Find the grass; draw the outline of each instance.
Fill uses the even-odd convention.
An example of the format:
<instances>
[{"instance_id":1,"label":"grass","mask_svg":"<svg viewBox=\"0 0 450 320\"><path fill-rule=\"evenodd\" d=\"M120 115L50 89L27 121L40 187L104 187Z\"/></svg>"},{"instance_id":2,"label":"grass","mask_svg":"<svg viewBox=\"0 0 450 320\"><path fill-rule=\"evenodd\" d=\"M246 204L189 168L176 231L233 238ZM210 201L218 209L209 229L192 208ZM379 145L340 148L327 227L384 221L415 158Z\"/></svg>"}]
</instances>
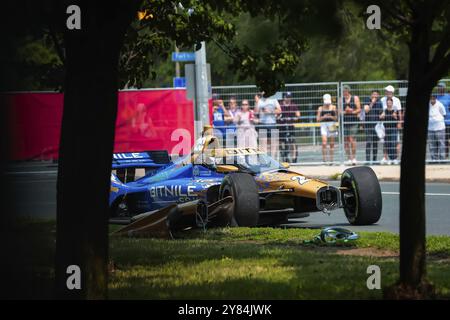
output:
<instances>
[{"instance_id":1,"label":"grass","mask_svg":"<svg viewBox=\"0 0 450 320\"><path fill-rule=\"evenodd\" d=\"M177 240L113 238L111 242L111 257L117 267L110 280L110 297L115 298L182 299L187 298L196 299L382 299L382 290L368 290L366 286L367 275L366 270L370 264L379 265L382 271L382 285L387 286L394 283L398 276L398 258L389 256L377 256L377 252L395 254L398 250L398 236L390 233L381 233L361 232L361 239L352 245L334 246L305 245L302 241L310 239L317 234L318 230L270 228L227 228L223 229L211 229L206 232L195 230L177 235ZM429 236L428 241L429 258L428 271L430 280L436 283L441 297L450 298L450 237ZM355 249L372 249L363 256L345 255Z\"/></svg>"},{"instance_id":2,"label":"grass","mask_svg":"<svg viewBox=\"0 0 450 320\"><path fill-rule=\"evenodd\" d=\"M0 286L0 299L48 299L53 297L54 268L53 267L55 248L55 221L26 219L9 226L8 231L4 231L0 232L0 241L2 248L2 258L0 262L5 270L9 271L8 274L3 274L2 282ZM8 296L1 296L4 294Z\"/></svg>"},{"instance_id":3,"label":"grass","mask_svg":"<svg viewBox=\"0 0 450 320\"><path fill-rule=\"evenodd\" d=\"M392 233L360 232L361 237L355 244L338 246L306 244L302 242L315 236L319 230L291 228L226 228L203 231L193 230L176 235L176 240L110 237L110 257L115 268L110 274L109 297L115 299L201 299L382 299L382 290L367 290L367 266L375 264L381 267L382 288L392 284L398 279L398 236ZM25 245L28 258L22 260L21 272L26 271L26 278L31 284L22 296L37 298L50 298L54 275L53 268L55 223L30 221L13 231L22 233L20 246ZM436 285L440 298L450 298L450 236L428 236L427 240L428 258L428 278Z\"/></svg>"},{"instance_id":4,"label":"grass","mask_svg":"<svg viewBox=\"0 0 450 320\"><path fill-rule=\"evenodd\" d=\"M224 228L222 229L212 229L205 232L198 230L193 230L189 232L176 235L179 238L199 240L211 240L231 242L238 241L250 241L254 240L266 244L291 245L299 245L306 246L302 241L311 239L321 231L316 229L286 228ZM399 251L399 235L387 232L358 232L360 239L355 243L355 247L362 248L371 248ZM450 256L450 236L437 236L433 235L427 237L427 253L434 255L442 254Z\"/></svg>"}]
</instances>

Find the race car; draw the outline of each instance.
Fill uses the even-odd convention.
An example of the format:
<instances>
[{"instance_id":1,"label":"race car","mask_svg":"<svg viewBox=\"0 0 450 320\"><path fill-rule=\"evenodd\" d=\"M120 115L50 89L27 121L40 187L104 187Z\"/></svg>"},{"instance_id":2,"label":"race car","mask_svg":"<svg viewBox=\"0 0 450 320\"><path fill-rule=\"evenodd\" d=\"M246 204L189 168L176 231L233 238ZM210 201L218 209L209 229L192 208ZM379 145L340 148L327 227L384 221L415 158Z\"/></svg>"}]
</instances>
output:
<instances>
[{"instance_id":1,"label":"race car","mask_svg":"<svg viewBox=\"0 0 450 320\"><path fill-rule=\"evenodd\" d=\"M349 222L354 225L367 225L376 223L380 218L382 210L381 189L377 178L371 167L352 167L343 172L339 188L324 181L304 175L290 169L288 164L279 162L257 148L223 148L218 138L214 136L211 128L206 127L201 138L197 140L190 154L171 161L168 151L155 151L114 154L110 196L111 223L127 224L116 233L120 234L170 237L173 231L196 227L253 226L271 226L286 223L288 219L308 216L311 211L328 212L342 207ZM138 170L145 171L142 177L135 178Z\"/></svg>"}]
</instances>

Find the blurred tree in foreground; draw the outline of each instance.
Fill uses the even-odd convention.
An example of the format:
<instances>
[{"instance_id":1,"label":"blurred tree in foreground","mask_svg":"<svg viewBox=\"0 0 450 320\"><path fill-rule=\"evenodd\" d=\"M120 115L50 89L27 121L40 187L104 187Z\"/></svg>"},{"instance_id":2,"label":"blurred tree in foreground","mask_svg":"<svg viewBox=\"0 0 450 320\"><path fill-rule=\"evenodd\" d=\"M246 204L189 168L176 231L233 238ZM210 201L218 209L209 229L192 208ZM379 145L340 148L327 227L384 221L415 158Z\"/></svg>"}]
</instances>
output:
<instances>
[{"instance_id":1,"label":"blurred tree in foreground","mask_svg":"<svg viewBox=\"0 0 450 320\"><path fill-rule=\"evenodd\" d=\"M433 89L439 80L449 73L450 67L450 2L445 0L419 1L365 1L366 5L376 4L381 8L382 16L382 23L380 35L384 37L389 36L407 45L409 54L408 77L409 81L404 122L401 167L400 194L400 278L397 284L385 291L387 298L423 298L434 297L433 288L426 278L426 235L425 212L425 163L428 123L429 100Z\"/></svg>"}]
</instances>

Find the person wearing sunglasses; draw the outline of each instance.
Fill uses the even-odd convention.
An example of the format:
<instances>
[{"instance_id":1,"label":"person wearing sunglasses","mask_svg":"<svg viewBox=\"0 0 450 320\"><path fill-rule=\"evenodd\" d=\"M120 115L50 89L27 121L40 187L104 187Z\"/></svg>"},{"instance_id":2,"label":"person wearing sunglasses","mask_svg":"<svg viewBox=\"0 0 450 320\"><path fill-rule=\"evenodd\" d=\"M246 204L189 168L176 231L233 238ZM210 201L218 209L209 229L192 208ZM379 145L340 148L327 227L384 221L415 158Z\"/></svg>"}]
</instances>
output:
<instances>
[{"instance_id":1,"label":"person wearing sunglasses","mask_svg":"<svg viewBox=\"0 0 450 320\"><path fill-rule=\"evenodd\" d=\"M249 101L245 99L242 101L240 110L237 113L234 119L237 129L237 148L257 148L257 133L254 126L258 121L254 114L253 110L250 110Z\"/></svg>"}]
</instances>

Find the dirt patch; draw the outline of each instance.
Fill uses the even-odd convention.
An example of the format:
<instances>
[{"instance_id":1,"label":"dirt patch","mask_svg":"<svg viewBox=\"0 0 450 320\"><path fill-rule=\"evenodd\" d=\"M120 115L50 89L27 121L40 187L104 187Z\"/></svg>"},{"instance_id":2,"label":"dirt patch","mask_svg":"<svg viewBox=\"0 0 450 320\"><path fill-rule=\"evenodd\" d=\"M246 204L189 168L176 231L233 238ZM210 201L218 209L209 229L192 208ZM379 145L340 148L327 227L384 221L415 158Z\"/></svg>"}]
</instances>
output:
<instances>
[{"instance_id":1,"label":"dirt patch","mask_svg":"<svg viewBox=\"0 0 450 320\"><path fill-rule=\"evenodd\" d=\"M341 255L360 256L381 257L398 257L399 253L395 251L391 250L383 249L372 248L368 247L370 248L356 248L342 249L336 250L335 254Z\"/></svg>"},{"instance_id":2,"label":"dirt patch","mask_svg":"<svg viewBox=\"0 0 450 320\"><path fill-rule=\"evenodd\" d=\"M450 252L444 251L446 252L437 252L427 255L427 259L434 262L439 263L449 264L450 262Z\"/></svg>"}]
</instances>

